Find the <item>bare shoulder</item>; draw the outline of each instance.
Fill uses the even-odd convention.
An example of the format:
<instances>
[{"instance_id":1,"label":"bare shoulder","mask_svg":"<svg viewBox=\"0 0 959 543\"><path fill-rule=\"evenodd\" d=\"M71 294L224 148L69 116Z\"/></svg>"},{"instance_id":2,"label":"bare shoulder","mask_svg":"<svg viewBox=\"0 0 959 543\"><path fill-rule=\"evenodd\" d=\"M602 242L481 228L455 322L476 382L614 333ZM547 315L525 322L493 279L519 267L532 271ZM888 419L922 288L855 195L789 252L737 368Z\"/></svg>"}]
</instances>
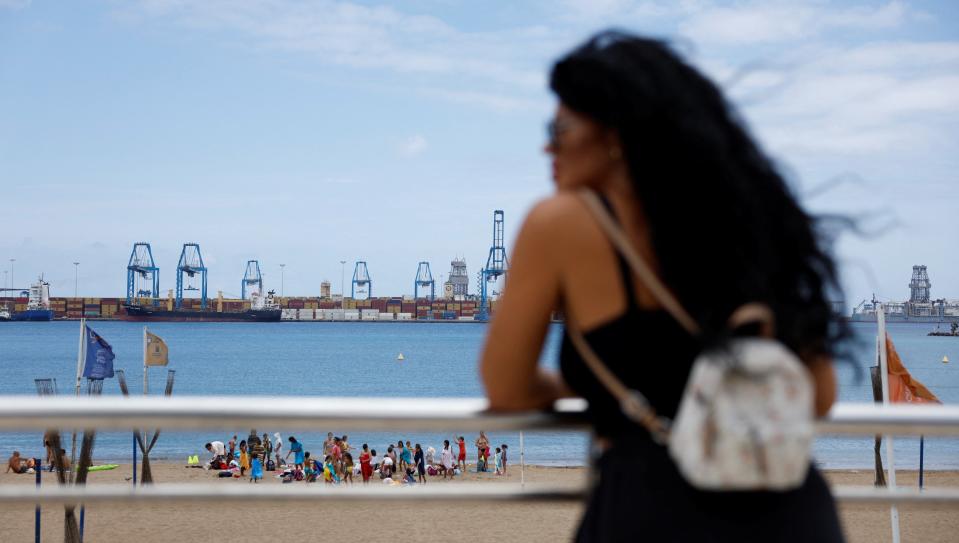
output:
<instances>
[{"instance_id":1,"label":"bare shoulder","mask_svg":"<svg viewBox=\"0 0 959 543\"><path fill-rule=\"evenodd\" d=\"M588 212L578 196L573 193L557 193L541 200L533 206L526 218L524 229L539 232L556 234L568 229L570 225L582 220L588 216Z\"/></svg>"}]
</instances>

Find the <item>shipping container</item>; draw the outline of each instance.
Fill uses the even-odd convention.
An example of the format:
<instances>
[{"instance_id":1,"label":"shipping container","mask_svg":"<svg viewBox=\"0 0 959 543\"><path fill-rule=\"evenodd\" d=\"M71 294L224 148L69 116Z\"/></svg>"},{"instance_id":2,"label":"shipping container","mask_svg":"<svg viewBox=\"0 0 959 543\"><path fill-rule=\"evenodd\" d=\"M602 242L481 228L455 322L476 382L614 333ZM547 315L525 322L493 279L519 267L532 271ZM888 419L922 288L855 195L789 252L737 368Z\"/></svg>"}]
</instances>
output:
<instances>
[{"instance_id":1,"label":"shipping container","mask_svg":"<svg viewBox=\"0 0 959 543\"><path fill-rule=\"evenodd\" d=\"M401 312L402 313L397 313L396 318L396 320L412 320L412 315L411 313Z\"/></svg>"}]
</instances>

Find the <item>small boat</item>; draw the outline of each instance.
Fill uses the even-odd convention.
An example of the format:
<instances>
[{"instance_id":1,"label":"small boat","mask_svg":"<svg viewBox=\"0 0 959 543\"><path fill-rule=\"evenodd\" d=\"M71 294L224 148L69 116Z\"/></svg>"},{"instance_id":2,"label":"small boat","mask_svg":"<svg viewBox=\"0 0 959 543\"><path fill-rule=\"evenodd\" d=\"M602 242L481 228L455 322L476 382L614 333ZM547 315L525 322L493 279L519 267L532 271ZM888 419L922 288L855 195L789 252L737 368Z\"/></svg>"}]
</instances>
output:
<instances>
[{"instance_id":1,"label":"small boat","mask_svg":"<svg viewBox=\"0 0 959 543\"><path fill-rule=\"evenodd\" d=\"M10 311L6 307L2 307L1 309L0 307L0 321L8 321L12 320Z\"/></svg>"},{"instance_id":2,"label":"small boat","mask_svg":"<svg viewBox=\"0 0 959 543\"><path fill-rule=\"evenodd\" d=\"M404 354L400 353L399 354L397 357L397 361L401 361L405 360Z\"/></svg>"},{"instance_id":3,"label":"small boat","mask_svg":"<svg viewBox=\"0 0 959 543\"><path fill-rule=\"evenodd\" d=\"M943 356L942 362L943 364L947 364L949 361L948 356Z\"/></svg>"},{"instance_id":4,"label":"small boat","mask_svg":"<svg viewBox=\"0 0 959 543\"><path fill-rule=\"evenodd\" d=\"M959 323L952 322L950 326L950 331L943 331L937 326L935 330L926 335L931 336L959 337Z\"/></svg>"}]
</instances>

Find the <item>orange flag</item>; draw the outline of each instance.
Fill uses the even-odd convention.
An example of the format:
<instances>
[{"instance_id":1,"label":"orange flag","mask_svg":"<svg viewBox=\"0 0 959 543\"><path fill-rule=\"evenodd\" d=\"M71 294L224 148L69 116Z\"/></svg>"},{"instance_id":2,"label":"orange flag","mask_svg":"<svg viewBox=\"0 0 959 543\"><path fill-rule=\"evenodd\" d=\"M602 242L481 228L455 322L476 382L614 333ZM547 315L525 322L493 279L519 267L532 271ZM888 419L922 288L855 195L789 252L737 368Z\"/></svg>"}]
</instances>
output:
<instances>
[{"instance_id":1,"label":"orange flag","mask_svg":"<svg viewBox=\"0 0 959 543\"><path fill-rule=\"evenodd\" d=\"M889 401L899 403L942 403L936 396L917 380L913 378L903 364L893 344L891 338L887 333L886 337Z\"/></svg>"}]
</instances>

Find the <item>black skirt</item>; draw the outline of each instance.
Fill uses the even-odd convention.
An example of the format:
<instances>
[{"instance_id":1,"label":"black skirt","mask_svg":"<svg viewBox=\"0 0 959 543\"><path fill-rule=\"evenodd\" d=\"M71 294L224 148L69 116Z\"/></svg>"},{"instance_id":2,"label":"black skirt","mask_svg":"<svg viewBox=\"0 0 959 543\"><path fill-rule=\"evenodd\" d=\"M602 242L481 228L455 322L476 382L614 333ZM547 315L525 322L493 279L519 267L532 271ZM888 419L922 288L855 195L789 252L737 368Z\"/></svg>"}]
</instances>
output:
<instances>
[{"instance_id":1,"label":"black skirt","mask_svg":"<svg viewBox=\"0 0 959 543\"><path fill-rule=\"evenodd\" d=\"M652 442L648 437L632 437L618 440L595 461L598 475L576 537L578 542L658 541L734 542L751 541L788 542L843 542L843 537L833 497L820 473L812 466L802 487L786 492L704 492L691 487L681 476L665 448Z\"/></svg>"}]
</instances>

